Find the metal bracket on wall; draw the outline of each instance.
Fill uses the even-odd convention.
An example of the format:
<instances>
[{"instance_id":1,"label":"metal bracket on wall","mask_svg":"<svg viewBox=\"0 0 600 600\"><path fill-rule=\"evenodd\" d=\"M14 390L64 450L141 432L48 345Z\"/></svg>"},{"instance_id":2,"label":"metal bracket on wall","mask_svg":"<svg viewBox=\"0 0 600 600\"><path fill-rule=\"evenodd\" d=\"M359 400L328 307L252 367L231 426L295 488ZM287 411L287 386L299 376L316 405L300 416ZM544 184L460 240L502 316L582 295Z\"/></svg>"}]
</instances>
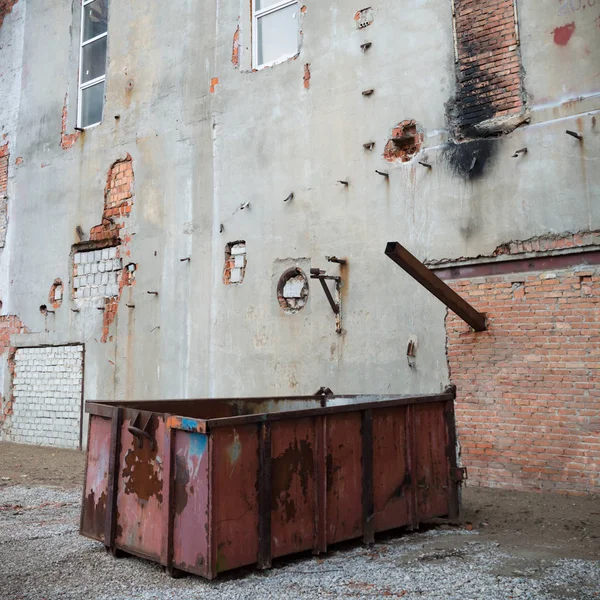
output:
<instances>
[{"instance_id":1,"label":"metal bracket on wall","mask_svg":"<svg viewBox=\"0 0 600 600\"><path fill-rule=\"evenodd\" d=\"M434 273L415 257L398 242L389 242L386 247L385 254L399 266L475 330L479 332L486 330L486 324L485 315L479 312L452 289Z\"/></svg>"},{"instance_id":2,"label":"metal bracket on wall","mask_svg":"<svg viewBox=\"0 0 600 600\"><path fill-rule=\"evenodd\" d=\"M342 331L341 320L341 277L337 276L327 275L325 271L317 268L310 268L311 279L319 280L329 303L335 315L336 323L336 331L339 335ZM334 281L335 293L335 300L326 282L328 280Z\"/></svg>"}]
</instances>

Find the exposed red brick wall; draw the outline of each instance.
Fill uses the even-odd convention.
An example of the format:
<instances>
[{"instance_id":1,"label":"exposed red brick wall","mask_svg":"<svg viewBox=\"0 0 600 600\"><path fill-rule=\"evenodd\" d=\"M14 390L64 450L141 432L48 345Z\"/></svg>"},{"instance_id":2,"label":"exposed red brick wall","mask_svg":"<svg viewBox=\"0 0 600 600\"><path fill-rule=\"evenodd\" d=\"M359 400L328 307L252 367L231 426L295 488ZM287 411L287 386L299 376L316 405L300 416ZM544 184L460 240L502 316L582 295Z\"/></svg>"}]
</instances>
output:
<instances>
[{"instance_id":1,"label":"exposed red brick wall","mask_svg":"<svg viewBox=\"0 0 600 600\"><path fill-rule=\"evenodd\" d=\"M564 235L546 235L534 237L523 241L513 241L500 246L494 251L494 256L501 255L549 251L576 248L581 248L587 246L600 245L600 231L583 231Z\"/></svg>"},{"instance_id":2,"label":"exposed red brick wall","mask_svg":"<svg viewBox=\"0 0 600 600\"><path fill-rule=\"evenodd\" d=\"M454 0L455 12L455 27L458 61L458 88L457 101L460 121L460 125L469 125L493 118L518 113L524 108L521 74L521 64L519 52L513 0Z\"/></svg>"},{"instance_id":3,"label":"exposed red brick wall","mask_svg":"<svg viewBox=\"0 0 600 600\"><path fill-rule=\"evenodd\" d=\"M15 334L24 333L28 331L26 327L18 317L14 315L0 316L0 356L3 360L6 355L7 357L11 383L14 376L14 355L15 349L10 346L10 336ZM3 408L0 412L0 430L4 427L6 420L12 415L13 403L12 395L10 393L8 399L5 404L0 394L0 408Z\"/></svg>"},{"instance_id":4,"label":"exposed red brick wall","mask_svg":"<svg viewBox=\"0 0 600 600\"><path fill-rule=\"evenodd\" d=\"M124 226L123 222L118 223L117 218L130 215L133 204L133 195L134 175L131 155L127 154L126 158L120 159L113 163L109 169L104 194L104 207L101 224L93 227L90 232L90 240L94 241L112 239L117 240L120 236L120 230Z\"/></svg>"},{"instance_id":5,"label":"exposed red brick wall","mask_svg":"<svg viewBox=\"0 0 600 600\"><path fill-rule=\"evenodd\" d=\"M392 130L391 135L384 149L383 158L389 162L399 161L403 162L407 162L413 158L420 150L424 139L424 135L416 122L412 119L407 119L396 125Z\"/></svg>"},{"instance_id":6,"label":"exposed red brick wall","mask_svg":"<svg viewBox=\"0 0 600 600\"><path fill-rule=\"evenodd\" d=\"M68 93L65 96L62 112L61 131L61 147L66 150L73 146L80 136L81 132L77 131L71 134L67 134L67 124L68 116L67 109Z\"/></svg>"},{"instance_id":7,"label":"exposed red brick wall","mask_svg":"<svg viewBox=\"0 0 600 600\"><path fill-rule=\"evenodd\" d=\"M310 87L310 79L311 75L310 70L310 65L311 64L307 63L304 65L304 69L303 84L305 89L309 89Z\"/></svg>"},{"instance_id":8,"label":"exposed red brick wall","mask_svg":"<svg viewBox=\"0 0 600 600\"><path fill-rule=\"evenodd\" d=\"M8 206L7 195L8 173L9 160L10 156L9 149L9 144L7 141L5 144L0 146L0 247L4 247L5 243L8 217Z\"/></svg>"},{"instance_id":9,"label":"exposed red brick wall","mask_svg":"<svg viewBox=\"0 0 600 600\"><path fill-rule=\"evenodd\" d=\"M235 32L233 37L232 50L231 62L236 69L239 65L239 42L240 28L238 24Z\"/></svg>"},{"instance_id":10,"label":"exposed red brick wall","mask_svg":"<svg viewBox=\"0 0 600 600\"><path fill-rule=\"evenodd\" d=\"M0 194L6 194L7 188L8 175L9 149L9 143L7 142L0 146Z\"/></svg>"},{"instance_id":11,"label":"exposed red brick wall","mask_svg":"<svg viewBox=\"0 0 600 600\"><path fill-rule=\"evenodd\" d=\"M469 471L469 480L475 485L523 490L548 490L578 494L600 492L600 268L572 268L563 270L465 279L448 282L455 290L487 316L489 328L486 332L476 333L450 311L446 319L448 360L451 380L457 387L456 415L463 460Z\"/></svg>"},{"instance_id":12,"label":"exposed red brick wall","mask_svg":"<svg viewBox=\"0 0 600 600\"><path fill-rule=\"evenodd\" d=\"M0 28L3 24L4 18L11 12L13 7L19 0L0 0Z\"/></svg>"},{"instance_id":13,"label":"exposed red brick wall","mask_svg":"<svg viewBox=\"0 0 600 600\"><path fill-rule=\"evenodd\" d=\"M107 180L104 192L104 206L101 224L93 227L90 231L90 241L102 242L111 241L119 246L117 256L124 259L130 256L130 251L128 247L131 237L124 230L125 224L122 219L129 216L133 207L134 199L134 175L132 158L128 153L125 158L115 161L110 167L107 174ZM115 320L122 292L124 286L130 286L135 284L135 264L130 272L126 265L121 272L119 283L119 293L118 297L105 298L105 302L101 342L109 342L110 327Z\"/></svg>"}]
</instances>

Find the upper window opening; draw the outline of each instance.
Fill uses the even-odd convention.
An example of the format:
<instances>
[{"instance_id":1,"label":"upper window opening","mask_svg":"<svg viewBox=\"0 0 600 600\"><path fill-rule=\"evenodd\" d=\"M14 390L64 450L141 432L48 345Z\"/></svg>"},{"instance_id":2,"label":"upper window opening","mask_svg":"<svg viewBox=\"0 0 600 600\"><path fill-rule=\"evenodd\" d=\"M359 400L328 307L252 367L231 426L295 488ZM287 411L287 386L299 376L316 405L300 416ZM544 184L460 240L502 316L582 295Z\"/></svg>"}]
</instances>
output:
<instances>
[{"instance_id":1,"label":"upper window opening","mask_svg":"<svg viewBox=\"0 0 600 600\"><path fill-rule=\"evenodd\" d=\"M267 0L254 0L253 7L253 64L255 68L267 66L295 56L299 49L299 0L285 0L281 1Z\"/></svg>"},{"instance_id":2,"label":"upper window opening","mask_svg":"<svg viewBox=\"0 0 600 600\"><path fill-rule=\"evenodd\" d=\"M82 9L81 40L78 115L78 126L84 128L102 122L106 73L107 40L108 0L82 0Z\"/></svg>"}]
</instances>

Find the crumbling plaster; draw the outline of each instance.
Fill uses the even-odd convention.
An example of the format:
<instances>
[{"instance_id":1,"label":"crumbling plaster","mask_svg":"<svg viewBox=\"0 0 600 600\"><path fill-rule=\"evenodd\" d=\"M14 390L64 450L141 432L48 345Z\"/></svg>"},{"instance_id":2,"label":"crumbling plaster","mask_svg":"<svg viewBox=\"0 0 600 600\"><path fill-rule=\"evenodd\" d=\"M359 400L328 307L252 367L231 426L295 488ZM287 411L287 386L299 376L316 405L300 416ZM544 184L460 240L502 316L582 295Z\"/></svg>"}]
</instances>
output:
<instances>
[{"instance_id":1,"label":"crumbling plaster","mask_svg":"<svg viewBox=\"0 0 600 600\"><path fill-rule=\"evenodd\" d=\"M166 12L161 4L110 3L106 108L102 124L86 131L66 151L60 144L63 105L67 94L67 133L74 133L77 80L78 7L70 0L37 3L20 0L0 30L2 64L19 65L18 43L22 43L22 69L0 79L0 91L8 89L9 106L0 107L0 115L10 126L11 157L24 156L23 164L9 172L9 239L0 254L0 278L4 306L47 342L86 344L85 398L159 398L313 393L322 384L339 393L425 392L439 390L448 380L444 343L444 308L385 258L385 242L396 239L422 260L485 254L504 242L545 233L600 228L600 172L596 168L600 136L588 112L600 109L598 96L560 106L569 97L600 92L594 70L599 51L597 37L588 36L591 55L565 93L560 69L540 59L538 47L551 42L549 16L540 24L532 16L548 10L542 0L532 1L522 13L521 34L526 87L532 78L532 123L491 142L495 150L481 177L468 181L451 172L442 153L447 140L445 102L455 94L453 38L450 1L428 0L413 4L385 2L376 7L372 24L358 31L353 16L362 7L345 0L322 4L307 2L302 18L303 43L299 57L253 73L249 65L250 26L239 3L174 2ZM111 342L101 343L102 313L92 306L73 313L69 256L78 225L87 233L101 218L107 167L129 152L135 165L135 204L128 221L131 258L137 264L136 285L123 290ZM310 309L291 315L274 312L272 281L281 276L281 260L308 258L310 265L338 275L340 266L325 261L326 254L347 258L342 289L344 334L335 334L334 316L318 283L310 281ZM411 162L390 164L381 157L391 128L406 118L423 125L422 151ZM242 285L226 286L222 282L225 244L246 240L248 264ZM44 316L38 311L56 277L65 283L65 300L55 313ZM404 351L410 335L420 340L414 368L409 368ZM239 69L232 64L232 38L239 24ZM582 132L583 144L564 134L565 128ZM310 89L304 87L304 64L310 64ZM527 155L514 159L513 152L527 146ZM210 80L218 77L219 83L209 94ZM374 170L389 171L389 179L377 175ZM364 52L359 46L368 40L373 45ZM372 152L362 145L374 140Z\"/></svg>"}]
</instances>

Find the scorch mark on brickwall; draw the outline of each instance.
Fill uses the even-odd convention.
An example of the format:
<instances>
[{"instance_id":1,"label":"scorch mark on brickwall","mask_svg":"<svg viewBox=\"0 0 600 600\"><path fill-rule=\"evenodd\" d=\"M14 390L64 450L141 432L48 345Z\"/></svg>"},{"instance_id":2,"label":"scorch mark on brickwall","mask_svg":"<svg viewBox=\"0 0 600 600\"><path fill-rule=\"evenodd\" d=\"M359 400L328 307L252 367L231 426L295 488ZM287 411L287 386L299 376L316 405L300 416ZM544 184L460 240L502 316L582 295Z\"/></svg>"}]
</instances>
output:
<instances>
[{"instance_id":1,"label":"scorch mark on brickwall","mask_svg":"<svg viewBox=\"0 0 600 600\"><path fill-rule=\"evenodd\" d=\"M558 45L563 46L567 45L571 38L571 37L575 30L575 23L573 22L556 28L552 31L554 43Z\"/></svg>"},{"instance_id":2,"label":"scorch mark on brickwall","mask_svg":"<svg viewBox=\"0 0 600 600\"><path fill-rule=\"evenodd\" d=\"M465 179L474 179L484 174L484 168L495 147L487 140L483 142L471 141L469 147L463 148L461 143L467 140L477 140L510 132L528 120L525 107L525 93L523 87L523 74L513 0L481 0L475 3L465 0L455 0L454 31L456 54L457 93L446 104L447 119L452 138L444 155L452 171Z\"/></svg>"}]
</instances>

